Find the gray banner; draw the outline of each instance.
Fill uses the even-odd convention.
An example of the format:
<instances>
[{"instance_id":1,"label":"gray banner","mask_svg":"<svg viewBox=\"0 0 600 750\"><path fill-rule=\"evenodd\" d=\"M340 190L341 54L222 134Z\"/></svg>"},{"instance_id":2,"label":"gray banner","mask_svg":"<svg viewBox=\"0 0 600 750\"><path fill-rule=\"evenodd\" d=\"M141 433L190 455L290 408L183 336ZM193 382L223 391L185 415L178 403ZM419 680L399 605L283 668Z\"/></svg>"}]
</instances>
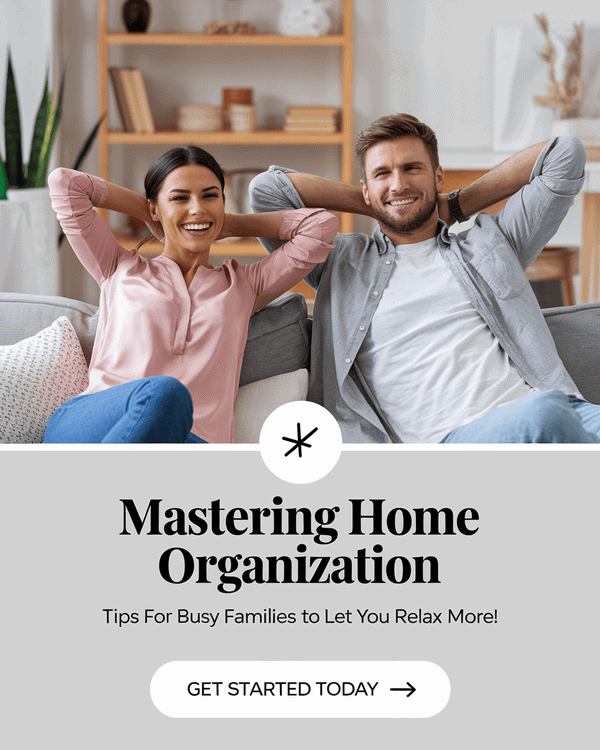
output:
<instances>
[{"instance_id":1,"label":"gray banner","mask_svg":"<svg viewBox=\"0 0 600 750\"><path fill-rule=\"evenodd\" d=\"M273 477L257 452L199 451L5 451L0 454L4 490L3 515L3 745L12 748L201 748L212 742L219 747L361 747L400 742L407 747L563 748L589 746L595 727L598 658L596 585L600 513L596 496L597 451L344 452L333 472L315 484L291 485ZM436 717L425 719L170 719L155 709L150 697L150 680L160 665L176 660L431 661L441 666L451 681L449 704ZM297 545L306 545L305 557L349 557L353 576L358 572L357 551L381 545L381 558L404 557L407 583L242 583L237 593L220 593L217 565L196 560L240 555L244 558L276 556L302 557ZM165 534L189 527L189 519L176 528L166 509L210 508L221 524L232 509L273 508L310 510L313 533L272 535L274 516L262 516L264 534ZM455 532L459 510L474 507L479 515L476 534L394 534L415 523L414 508L450 508ZM209 581L197 584L198 568L186 583L168 584L159 572L160 557L168 548L183 548ZM372 499L381 499L383 535L350 536L352 499L363 499L365 514ZM138 536L129 517L123 536L123 499L131 499L142 516L152 499L160 499L160 534L148 535L150 515ZM330 544L315 543L316 510L339 507L332 525L340 536ZM425 556L437 558L440 583L415 583L416 559ZM185 553L177 553L170 573L181 578ZM230 528L243 529L242 513L229 516Z\"/></svg>"}]
</instances>

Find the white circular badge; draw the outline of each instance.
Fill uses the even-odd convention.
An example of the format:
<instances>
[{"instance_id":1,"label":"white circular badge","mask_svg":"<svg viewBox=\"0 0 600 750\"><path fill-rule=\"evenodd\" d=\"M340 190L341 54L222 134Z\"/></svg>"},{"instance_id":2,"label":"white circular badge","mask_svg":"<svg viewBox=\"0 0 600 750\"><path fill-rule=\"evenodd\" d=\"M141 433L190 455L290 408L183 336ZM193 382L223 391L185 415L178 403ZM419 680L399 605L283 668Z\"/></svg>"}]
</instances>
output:
<instances>
[{"instance_id":1,"label":"white circular badge","mask_svg":"<svg viewBox=\"0 0 600 750\"><path fill-rule=\"evenodd\" d=\"M295 401L284 404L273 411L265 421L260 432L259 444L261 455L266 465L275 476L288 482L296 484L311 483L324 477L334 468L340 456L342 445L341 431L334 417L323 406L307 401Z\"/></svg>"}]
</instances>

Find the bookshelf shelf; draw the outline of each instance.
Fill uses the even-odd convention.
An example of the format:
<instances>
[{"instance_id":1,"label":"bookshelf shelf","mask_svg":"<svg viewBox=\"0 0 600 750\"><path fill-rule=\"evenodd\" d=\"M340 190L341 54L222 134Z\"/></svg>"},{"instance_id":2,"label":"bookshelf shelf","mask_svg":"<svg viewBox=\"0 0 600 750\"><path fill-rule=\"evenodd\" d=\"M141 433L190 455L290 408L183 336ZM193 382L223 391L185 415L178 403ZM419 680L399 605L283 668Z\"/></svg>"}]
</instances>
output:
<instances>
[{"instance_id":1,"label":"bookshelf shelf","mask_svg":"<svg viewBox=\"0 0 600 750\"><path fill-rule=\"evenodd\" d=\"M108 29L108 0L98 0L98 87L99 111L106 112L109 106L109 51L117 47L167 46L238 47L262 47L281 48L281 53L274 51L268 56L272 65L277 65L277 55L283 54L286 47L305 47L308 55L314 47L339 49L340 55L340 132L289 132L282 130L260 130L249 132L196 132L171 130L149 133L109 131L106 119L102 124L99 134L99 175L110 181L111 145L174 145L191 142L201 145L239 145L248 146L281 145L303 147L320 145L340 148L340 180L352 183L353 173L353 144L354 140L352 94L353 40L353 0L342 0L342 32L318 37L282 36L275 34L223 35L209 35L201 33L173 33L155 32L142 34L113 32ZM265 252L257 241L222 243L223 255L245 257L261 257ZM342 232L352 232L352 215L342 214L340 218ZM121 233L118 240L133 248L139 240ZM145 246L144 254L160 252L162 245L155 243ZM310 303L311 295L304 284L302 289ZM99 211L106 220L109 212Z\"/></svg>"},{"instance_id":2,"label":"bookshelf shelf","mask_svg":"<svg viewBox=\"0 0 600 750\"><path fill-rule=\"evenodd\" d=\"M156 144L175 145L191 141L201 143L205 145L274 145L278 144L291 145L342 145L344 137L342 133L286 132L282 130L273 130L255 131L246 133L222 131L208 132L178 131L174 130L151 133L135 133L120 131L107 132L106 138L109 144Z\"/></svg>"},{"instance_id":3,"label":"bookshelf shelf","mask_svg":"<svg viewBox=\"0 0 600 750\"><path fill-rule=\"evenodd\" d=\"M247 35L235 34L229 35L194 33L107 33L105 42L110 45L168 45L193 46L198 45L221 46L343 46L346 38L342 35L326 35L318 37L305 37L281 36L273 34L255 34Z\"/></svg>"}]
</instances>

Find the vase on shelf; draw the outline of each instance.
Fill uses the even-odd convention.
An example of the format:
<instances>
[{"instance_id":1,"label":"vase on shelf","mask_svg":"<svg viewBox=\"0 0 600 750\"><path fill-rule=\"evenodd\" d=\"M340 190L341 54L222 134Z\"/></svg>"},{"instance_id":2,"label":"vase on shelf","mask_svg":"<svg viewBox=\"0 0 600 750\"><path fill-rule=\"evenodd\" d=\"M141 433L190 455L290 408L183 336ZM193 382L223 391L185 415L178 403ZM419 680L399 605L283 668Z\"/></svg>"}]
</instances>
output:
<instances>
[{"instance_id":1,"label":"vase on shelf","mask_svg":"<svg viewBox=\"0 0 600 750\"><path fill-rule=\"evenodd\" d=\"M278 20L278 30L282 35L291 36L309 36L313 37L327 34L331 30L332 21L327 10L329 4L319 0L283 0Z\"/></svg>"},{"instance_id":2,"label":"vase on shelf","mask_svg":"<svg viewBox=\"0 0 600 750\"><path fill-rule=\"evenodd\" d=\"M123 3L122 10L122 18L128 32L133 33L144 33L148 27L151 15L151 7L147 0L127 0Z\"/></svg>"}]
</instances>

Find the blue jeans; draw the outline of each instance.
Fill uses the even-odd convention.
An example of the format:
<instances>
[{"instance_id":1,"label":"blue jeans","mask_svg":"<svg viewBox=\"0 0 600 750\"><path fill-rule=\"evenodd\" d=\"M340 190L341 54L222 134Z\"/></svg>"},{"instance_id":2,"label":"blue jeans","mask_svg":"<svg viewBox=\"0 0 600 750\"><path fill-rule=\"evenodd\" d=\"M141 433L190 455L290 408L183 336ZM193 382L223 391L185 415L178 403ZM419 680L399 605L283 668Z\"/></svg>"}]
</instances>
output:
<instances>
[{"instance_id":1,"label":"blue jeans","mask_svg":"<svg viewBox=\"0 0 600 750\"><path fill-rule=\"evenodd\" d=\"M51 417L46 428L44 443L206 443L190 432L193 422L193 405L189 391L181 382L172 377L156 376L130 382L101 391L76 397L63 404Z\"/></svg>"},{"instance_id":2,"label":"blue jeans","mask_svg":"<svg viewBox=\"0 0 600 750\"><path fill-rule=\"evenodd\" d=\"M525 396L510 404L496 408L488 414L448 433L441 442L446 444L454 443L600 443L600 405L591 404L581 399L569 396L559 391L548 391Z\"/></svg>"}]
</instances>

